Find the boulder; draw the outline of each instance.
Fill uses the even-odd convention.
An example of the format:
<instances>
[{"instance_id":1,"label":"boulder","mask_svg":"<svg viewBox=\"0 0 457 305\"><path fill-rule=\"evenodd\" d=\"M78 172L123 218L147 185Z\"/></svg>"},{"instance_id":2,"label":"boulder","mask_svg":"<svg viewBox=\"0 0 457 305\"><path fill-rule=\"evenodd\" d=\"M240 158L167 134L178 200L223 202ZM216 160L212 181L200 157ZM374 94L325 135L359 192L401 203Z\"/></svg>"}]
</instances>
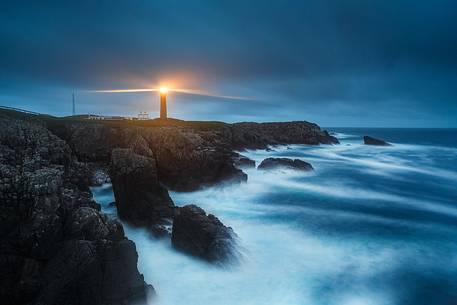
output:
<instances>
[{"instance_id":1,"label":"boulder","mask_svg":"<svg viewBox=\"0 0 457 305\"><path fill-rule=\"evenodd\" d=\"M162 227L173 217L174 210L174 204L168 193L168 190L159 183L157 175L157 169L153 158L144 156L137 154L131 149L114 149L112 153L110 172L118 215L123 220L135 226L144 227L148 229L157 236L165 232Z\"/></svg>"},{"instance_id":2,"label":"boulder","mask_svg":"<svg viewBox=\"0 0 457 305\"><path fill-rule=\"evenodd\" d=\"M210 262L217 263L225 263L234 261L237 257L236 252L236 236L232 229L223 225L221 221L212 214L208 214L202 209L195 205L186 205L178 210L173 222L172 235L172 244L174 248L185 253L198 257Z\"/></svg>"},{"instance_id":3,"label":"boulder","mask_svg":"<svg viewBox=\"0 0 457 305\"><path fill-rule=\"evenodd\" d=\"M281 168L285 168L303 171L310 171L314 170L311 164L306 162L299 159L279 158L266 158L268 159L264 159L258 167L259 170L267 170Z\"/></svg>"},{"instance_id":4,"label":"boulder","mask_svg":"<svg viewBox=\"0 0 457 305\"><path fill-rule=\"evenodd\" d=\"M391 144L383 140L374 138L369 136L364 136L363 138L365 146L366 145L384 146L391 146Z\"/></svg>"}]
</instances>

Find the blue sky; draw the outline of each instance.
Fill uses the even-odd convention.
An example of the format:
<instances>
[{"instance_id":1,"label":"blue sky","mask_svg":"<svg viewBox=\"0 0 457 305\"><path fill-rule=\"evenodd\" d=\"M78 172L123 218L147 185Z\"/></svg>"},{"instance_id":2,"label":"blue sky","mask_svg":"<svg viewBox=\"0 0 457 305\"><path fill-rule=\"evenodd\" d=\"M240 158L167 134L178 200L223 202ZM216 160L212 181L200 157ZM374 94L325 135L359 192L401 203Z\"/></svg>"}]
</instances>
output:
<instances>
[{"instance_id":1,"label":"blue sky","mask_svg":"<svg viewBox=\"0 0 457 305\"><path fill-rule=\"evenodd\" d=\"M149 88L164 84L173 87L203 90L215 95L242 96L245 100L172 93L169 97L169 111L171 116L184 119L239 121L268 121L309 120L325 126L444 127L457 127L457 1L434 1L342 1L175 1L12 1L2 3L0 11L0 104L60 115L71 114L71 92L76 90L77 112L135 115L140 111L149 111L153 116L158 114L158 96L153 93L94 93L89 90L109 89Z\"/></svg>"}]
</instances>

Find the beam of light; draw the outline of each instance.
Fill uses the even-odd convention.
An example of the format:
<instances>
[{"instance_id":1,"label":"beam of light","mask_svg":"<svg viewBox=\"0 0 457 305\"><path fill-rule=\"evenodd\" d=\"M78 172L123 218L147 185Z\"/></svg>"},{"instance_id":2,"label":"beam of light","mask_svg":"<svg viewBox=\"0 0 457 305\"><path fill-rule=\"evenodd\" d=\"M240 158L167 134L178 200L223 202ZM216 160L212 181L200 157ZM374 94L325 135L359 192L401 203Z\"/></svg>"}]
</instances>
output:
<instances>
[{"instance_id":1,"label":"beam of light","mask_svg":"<svg viewBox=\"0 0 457 305\"><path fill-rule=\"evenodd\" d=\"M249 97L238 96L222 95L215 94L207 91L202 90L188 89L172 89L165 87L159 87L161 88L141 89L123 89L101 90L91 90L88 92L101 93L126 93L149 92L158 92L165 93L174 92L186 94L203 96L210 97L226 99L241 100L256 100L255 98Z\"/></svg>"}]
</instances>

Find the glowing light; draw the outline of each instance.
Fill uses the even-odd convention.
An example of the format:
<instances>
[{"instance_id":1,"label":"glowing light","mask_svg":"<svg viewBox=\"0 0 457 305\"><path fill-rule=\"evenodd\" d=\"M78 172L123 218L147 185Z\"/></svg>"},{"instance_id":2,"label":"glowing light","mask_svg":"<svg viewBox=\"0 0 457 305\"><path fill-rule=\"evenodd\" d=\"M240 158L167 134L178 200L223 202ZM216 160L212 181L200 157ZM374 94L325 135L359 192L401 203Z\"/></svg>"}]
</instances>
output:
<instances>
[{"instance_id":1,"label":"glowing light","mask_svg":"<svg viewBox=\"0 0 457 305\"><path fill-rule=\"evenodd\" d=\"M258 99L251 97L237 96L225 95L220 95L210 92L204 90L188 89L182 89L176 88L170 89L167 87L159 87L161 88L156 88L126 89L122 89L100 90L90 90L87 92L104 93L130 93L153 92L158 92L165 95L169 92L173 92L186 94L203 96L210 97L225 99L238 100L251 100L253 101Z\"/></svg>"}]
</instances>

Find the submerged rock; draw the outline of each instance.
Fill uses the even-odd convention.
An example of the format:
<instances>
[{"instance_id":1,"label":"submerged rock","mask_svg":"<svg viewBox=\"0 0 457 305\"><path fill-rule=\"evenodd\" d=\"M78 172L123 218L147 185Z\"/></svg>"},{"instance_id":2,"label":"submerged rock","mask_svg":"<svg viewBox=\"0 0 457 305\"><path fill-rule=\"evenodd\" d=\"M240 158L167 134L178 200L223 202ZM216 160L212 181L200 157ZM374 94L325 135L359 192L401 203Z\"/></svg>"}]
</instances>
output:
<instances>
[{"instance_id":1,"label":"submerged rock","mask_svg":"<svg viewBox=\"0 0 457 305\"><path fill-rule=\"evenodd\" d=\"M374 138L369 136L364 136L363 138L365 146L366 145L384 146L392 146L391 144L383 140Z\"/></svg>"},{"instance_id":2,"label":"submerged rock","mask_svg":"<svg viewBox=\"0 0 457 305\"><path fill-rule=\"evenodd\" d=\"M226 227L218 218L211 214L207 215L204 210L195 205L186 205L178 210L173 222L172 235L172 244L175 249L201 258L210 262L222 263L231 261L236 259L235 239L236 235L230 227Z\"/></svg>"},{"instance_id":3,"label":"submerged rock","mask_svg":"<svg viewBox=\"0 0 457 305\"><path fill-rule=\"evenodd\" d=\"M265 170L281 168L287 168L296 170L307 171L312 171L313 169L312 165L311 164L306 162L299 159L294 159L294 160L287 158L266 158L268 159L264 159L258 167L259 170Z\"/></svg>"},{"instance_id":4,"label":"submerged rock","mask_svg":"<svg viewBox=\"0 0 457 305\"><path fill-rule=\"evenodd\" d=\"M94 202L85 183L87 176L77 176L85 168L74 159L71 150L67 144L42 126L0 115L0 266L1 274L0 297L1 303L6 305L39 304L57 305L61 304L74 305L92 304L97 305L121 305L137 302L145 302L147 291L153 291L152 286L147 285L137 268L137 255L135 244L126 238L121 224L115 220L110 219L100 212L100 206Z\"/></svg>"},{"instance_id":5,"label":"submerged rock","mask_svg":"<svg viewBox=\"0 0 457 305\"><path fill-rule=\"evenodd\" d=\"M117 210L120 218L125 221L135 226L144 227L148 229L154 234L159 235L164 233L163 226L168 223L174 212L174 204L168 193L168 190L159 183L157 175L157 171L154 159L134 153L132 149L114 149L112 153L111 166L110 171Z\"/></svg>"}]
</instances>

